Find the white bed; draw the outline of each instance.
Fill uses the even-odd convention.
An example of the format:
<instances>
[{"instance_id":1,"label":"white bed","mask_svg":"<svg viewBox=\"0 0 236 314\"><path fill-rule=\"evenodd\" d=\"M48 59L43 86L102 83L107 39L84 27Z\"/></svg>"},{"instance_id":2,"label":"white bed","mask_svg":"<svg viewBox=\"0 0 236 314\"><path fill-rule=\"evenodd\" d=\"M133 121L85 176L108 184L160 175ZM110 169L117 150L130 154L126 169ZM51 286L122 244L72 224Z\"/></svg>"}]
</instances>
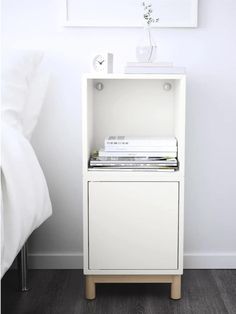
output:
<instances>
[{"instance_id":1,"label":"white bed","mask_svg":"<svg viewBox=\"0 0 236 314\"><path fill-rule=\"evenodd\" d=\"M52 211L50 199L47 184L42 170L29 140L36 124L42 104L48 81L48 77L42 69L43 53L34 51L16 51L6 52L3 56L2 91L2 106L1 110L2 120L2 159L1 168L2 190L1 225L1 277L3 276L12 263L32 232L38 227L51 215Z\"/></svg>"}]
</instances>

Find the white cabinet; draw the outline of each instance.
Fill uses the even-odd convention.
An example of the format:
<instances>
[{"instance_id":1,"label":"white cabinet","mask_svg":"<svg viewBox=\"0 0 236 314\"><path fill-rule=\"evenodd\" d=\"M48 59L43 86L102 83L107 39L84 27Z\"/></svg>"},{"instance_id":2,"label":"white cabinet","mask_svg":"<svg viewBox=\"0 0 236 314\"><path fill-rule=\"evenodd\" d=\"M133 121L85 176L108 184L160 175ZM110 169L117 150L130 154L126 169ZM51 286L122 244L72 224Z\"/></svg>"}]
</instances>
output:
<instances>
[{"instance_id":1,"label":"white cabinet","mask_svg":"<svg viewBox=\"0 0 236 314\"><path fill-rule=\"evenodd\" d=\"M95 270L115 270L166 269L177 269L178 265L178 182L89 182L89 268Z\"/></svg>"},{"instance_id":2,"label":"white cabinet","mask_svg":"<svg viewBox=\"0 0 236 314\"><path fill-rule=\"evenodd\" d=\"M183 221L184 199L184 161L185 139L185 74L171 75L131 75L111 74L99 76L95 74L85 76L83 80L83 108L82 112L83 132L83 229L84 257L84 271L86 282L86 298L91 299L95 298L95 284L105 282L171 282L171 298L176 299L180 298L181 275L183 271ZM178 152L179 170L171 172L145 171L126 171L122 170L98 171L88 167L89 157L93 151L103 146L104 138L110 135L145 136L175 136L178 143ZM96 90L97 82L104 84L102 90ZM165 83L171 84L171 89L167 91L163 88Z\"/></svg>"}]
</instances>

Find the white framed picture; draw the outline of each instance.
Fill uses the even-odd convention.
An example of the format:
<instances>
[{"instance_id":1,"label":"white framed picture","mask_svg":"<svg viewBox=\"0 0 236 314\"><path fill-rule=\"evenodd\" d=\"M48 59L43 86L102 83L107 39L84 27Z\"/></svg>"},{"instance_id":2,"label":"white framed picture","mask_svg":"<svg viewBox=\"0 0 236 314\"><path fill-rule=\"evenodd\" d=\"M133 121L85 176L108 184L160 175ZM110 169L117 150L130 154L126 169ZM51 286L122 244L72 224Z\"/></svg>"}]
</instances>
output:
<instances>
[{"instance_id":1,"label":"white framed picture","mask_svg":"<svg viewBox=\"0 0 236 314\"><path fill-rule=\"evenodd\" d=\"M63 25L67 27L143 27L143 15L142 0L63 0L63 9L64 21ZM154 26L159 27L197 27L198 15L198 0L152 0L153 14L154 18L159 18L159 22Z\"/></svg>"}]
</instances>

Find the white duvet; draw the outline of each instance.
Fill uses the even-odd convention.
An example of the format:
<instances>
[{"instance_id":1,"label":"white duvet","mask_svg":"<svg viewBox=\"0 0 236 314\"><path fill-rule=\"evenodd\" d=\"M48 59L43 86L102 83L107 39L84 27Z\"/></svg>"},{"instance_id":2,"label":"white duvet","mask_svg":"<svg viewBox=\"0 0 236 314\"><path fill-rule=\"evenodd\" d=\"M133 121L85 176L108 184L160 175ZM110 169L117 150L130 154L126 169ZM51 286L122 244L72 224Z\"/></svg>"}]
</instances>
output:
<instances>
[{"instance_id":1,"label":"white duvet","mask_svg":"<svg viewBox=\"0 0 236 314\"><path fill-rule=\"evenodd\" d=\"M2 235L1 252L2 256L1 269L1 275L2 277L14 260L14 259L27 239L34 230L51 215L52 211L48 190L45 178L30 142L26 139L20 131L6 123L2 123L2 212Z\"/></svg>"}]
</instances>

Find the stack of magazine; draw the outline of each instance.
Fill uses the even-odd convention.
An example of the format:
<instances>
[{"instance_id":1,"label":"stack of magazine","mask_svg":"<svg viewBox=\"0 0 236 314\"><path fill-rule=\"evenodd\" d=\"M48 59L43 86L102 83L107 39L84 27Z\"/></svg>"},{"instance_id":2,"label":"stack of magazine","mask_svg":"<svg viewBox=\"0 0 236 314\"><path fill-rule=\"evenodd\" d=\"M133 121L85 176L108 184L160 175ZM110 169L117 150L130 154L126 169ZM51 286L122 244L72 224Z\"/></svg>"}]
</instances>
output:
<instances>
[{"instance_id":1,"label":"stack of magazine","mask_svg":"<svg viewBox=\"0 0 236 314\"><path fill-rule=\"evenodd\" d=\"M90 167L95 170L113 170L117 169L132 170L165 171L173 171L178 170L177 149L177 141L175 137L137 137L115 136L110 136L105 139L103 148L93 154L90 159L89 164Z\"/></svg>"}]
</instances>

